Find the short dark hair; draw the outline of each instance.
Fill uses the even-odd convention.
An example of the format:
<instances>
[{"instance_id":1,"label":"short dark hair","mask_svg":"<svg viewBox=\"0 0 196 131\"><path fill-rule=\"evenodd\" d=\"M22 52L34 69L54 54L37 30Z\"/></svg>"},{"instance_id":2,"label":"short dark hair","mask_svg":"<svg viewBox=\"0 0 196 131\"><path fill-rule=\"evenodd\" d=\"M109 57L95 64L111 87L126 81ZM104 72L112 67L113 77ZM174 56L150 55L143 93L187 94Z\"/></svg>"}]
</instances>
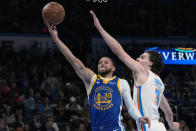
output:
<instances>
[{"instance_id":1,"label":"short dark hair","mask_svg":"<svg viewBox=\"0 0 196 131\"><path fill-rule=\"evenodd\" d=\"M100 58L104 58L105 57L110 59L114 67L116 67L117 64L116 63L114 59L109 56L104 56Z\"/></svg>"},{"instance_id":2,"label":"short dark hair","mask_svg":"<svg viewBox=\"0 0 196 131\"><path fill-rule=\"evenodd\" d=\"M146 51L147 54L148 52L150 56L149 57L150 61L153 63L151 67L151 71L158 75L160 74L164 66L163 59L162 61L162 56L156 51Z\"/></svg>"},{"instance_id":3,"label":"short dark hair","mask_svg":"<svg viewBox=\"0 0 196 131\"><path fill-rule=\"evenodd\" d=\"M116 63L114 59L110 57L108 57L112 62L113 66L115 66L116 68Z\"/></svg>"}]
</instances>

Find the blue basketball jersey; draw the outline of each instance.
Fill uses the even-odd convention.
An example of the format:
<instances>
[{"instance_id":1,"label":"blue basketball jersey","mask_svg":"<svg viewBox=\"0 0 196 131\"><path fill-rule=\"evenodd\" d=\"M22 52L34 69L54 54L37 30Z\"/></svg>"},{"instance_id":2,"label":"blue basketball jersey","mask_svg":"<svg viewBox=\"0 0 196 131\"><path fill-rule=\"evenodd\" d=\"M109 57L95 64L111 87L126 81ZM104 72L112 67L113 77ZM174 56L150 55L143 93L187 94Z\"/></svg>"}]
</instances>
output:
<instances>
[{"instance_id":1,"label":"blue basketball jersey","mask_svg":"<svg viewBox=\"0 0 196 131\"><path fill-rule=\"evenodd\" d=\"M121 114L122 104L122 99L120 85L119 87L120 82L120 78L119 78L115 76L112 78L108 80L104 80L104 78L99 75L97 75L94 79L94 80L90 88L90 92L88 94L89 103L90 107L90 113L92 128L93 131L122 131L125 129L124 128L121 122L122 118Z\"/></svg>"}]
</instances>

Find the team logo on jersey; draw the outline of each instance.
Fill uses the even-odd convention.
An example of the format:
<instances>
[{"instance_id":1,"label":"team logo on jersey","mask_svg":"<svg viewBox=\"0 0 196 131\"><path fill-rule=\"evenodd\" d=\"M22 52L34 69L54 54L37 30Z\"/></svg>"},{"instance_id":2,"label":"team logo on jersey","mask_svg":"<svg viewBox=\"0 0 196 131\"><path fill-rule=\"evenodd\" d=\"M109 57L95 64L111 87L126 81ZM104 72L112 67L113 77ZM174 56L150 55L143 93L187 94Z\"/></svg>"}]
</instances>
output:
<instances>
[{"instance_id":1,"label":"team logo on jersey","mask_svg":"<svg viewBox=\"0 0 196 131\"><path fill-rule=\"evenodd\" d=\"M94 107L99 110L103 110L101 111L107 110L113 107L112 100L112 94L113 90L109 87L101 86L95 89L94 103L95 101Z\"/></svg>"}]
</instances>

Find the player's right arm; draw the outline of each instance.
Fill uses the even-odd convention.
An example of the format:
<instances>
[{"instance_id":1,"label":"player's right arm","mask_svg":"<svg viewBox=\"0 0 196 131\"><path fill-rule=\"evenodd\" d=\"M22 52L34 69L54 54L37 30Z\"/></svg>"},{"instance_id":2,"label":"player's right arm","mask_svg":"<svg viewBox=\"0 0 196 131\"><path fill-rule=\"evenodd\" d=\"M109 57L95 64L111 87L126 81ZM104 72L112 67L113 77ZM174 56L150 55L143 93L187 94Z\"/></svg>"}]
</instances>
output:
<instances>
[{"instance_id":1,"label":"player's right arm","mask_svg":"<svg viewBox=\"0 0 196 131\"><path fill-rule=\"evenodd\" d=\"M91 81L91 78L96 74L93 71L86 67L85 66L78 58L74 56L67 46L59 39L57 29L56 31L56 26L52 25L49 25L46 21L46 24L51 35L53 39L57 45L60 50L67 60L71 65L74 69L78 76L84 81L86 88L87 91L89 86L89 85Z\"/></svg>"},{"instance_id":2,"label":"player's right arm","mask_svg":"<svg viewBox=\"0 0 196 131\"><path fill-rule=\"evenodd\" d=\"M100 33L108 46L109 46L113 53L117 55L121 61L122 60L134 73L142 72L146 72L142 66L135 60L126 53L118 41L113 38L109 33L107 33L101 25L98 19L93 11L90 11L91 15L92 15L94 20L94 24L97 29Z\"/></svg>"}]
</instances>

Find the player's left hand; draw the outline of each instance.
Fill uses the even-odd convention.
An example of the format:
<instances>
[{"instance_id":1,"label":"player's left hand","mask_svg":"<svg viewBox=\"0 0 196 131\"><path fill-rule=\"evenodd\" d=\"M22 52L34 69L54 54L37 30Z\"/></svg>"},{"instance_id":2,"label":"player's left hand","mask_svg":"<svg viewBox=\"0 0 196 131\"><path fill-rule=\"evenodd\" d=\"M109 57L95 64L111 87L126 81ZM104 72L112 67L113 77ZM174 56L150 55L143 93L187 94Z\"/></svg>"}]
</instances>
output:
<instances>
[{"instance_id":1,"label":"player's left hand","mask_svg":"<svg viewBox=\"0 0 196 131\"><path fill-rule=\"evenodd\" d=\"M180 123L178 122L173 122L171 127L170 128L174 131L180 131Z\"/></svg>"},{"instance_id":2,"label":"player's left hand","mask_svg":"<svg viewBox=\"0 0 196 131\"><path fill-rule=\"evenodd\" d=\"M56 27L57 26L51 25L50 25L48 21L44 21L45 25L47 26L48 30L50 33L53 39L54 37L54 39L58 38L58 33Z\"/></svg>"},{"instance_id":3,"label":"player's left hand","mask_svg":"<svg viewBox=\"0 0 196 131\"><path fill-rule=\"evenodd\" d=\"M90 9L90 13L93 17L95 27L99 30L103 29L102 28L102 27L95 13L91 10Z\"/></svg>"},{"instance_id":4,"label":"player's left hand","mask_svg":"<svg viewBox=\"0 0 196 131\"><path fill-rule=\"evenodd\" d=\"M147 117L140 117L139 120L140 124L144 124L142 123L150 125L147 127L150 128L151 124L151 122L149 118Z\"/></svg>"}]
</instances>

